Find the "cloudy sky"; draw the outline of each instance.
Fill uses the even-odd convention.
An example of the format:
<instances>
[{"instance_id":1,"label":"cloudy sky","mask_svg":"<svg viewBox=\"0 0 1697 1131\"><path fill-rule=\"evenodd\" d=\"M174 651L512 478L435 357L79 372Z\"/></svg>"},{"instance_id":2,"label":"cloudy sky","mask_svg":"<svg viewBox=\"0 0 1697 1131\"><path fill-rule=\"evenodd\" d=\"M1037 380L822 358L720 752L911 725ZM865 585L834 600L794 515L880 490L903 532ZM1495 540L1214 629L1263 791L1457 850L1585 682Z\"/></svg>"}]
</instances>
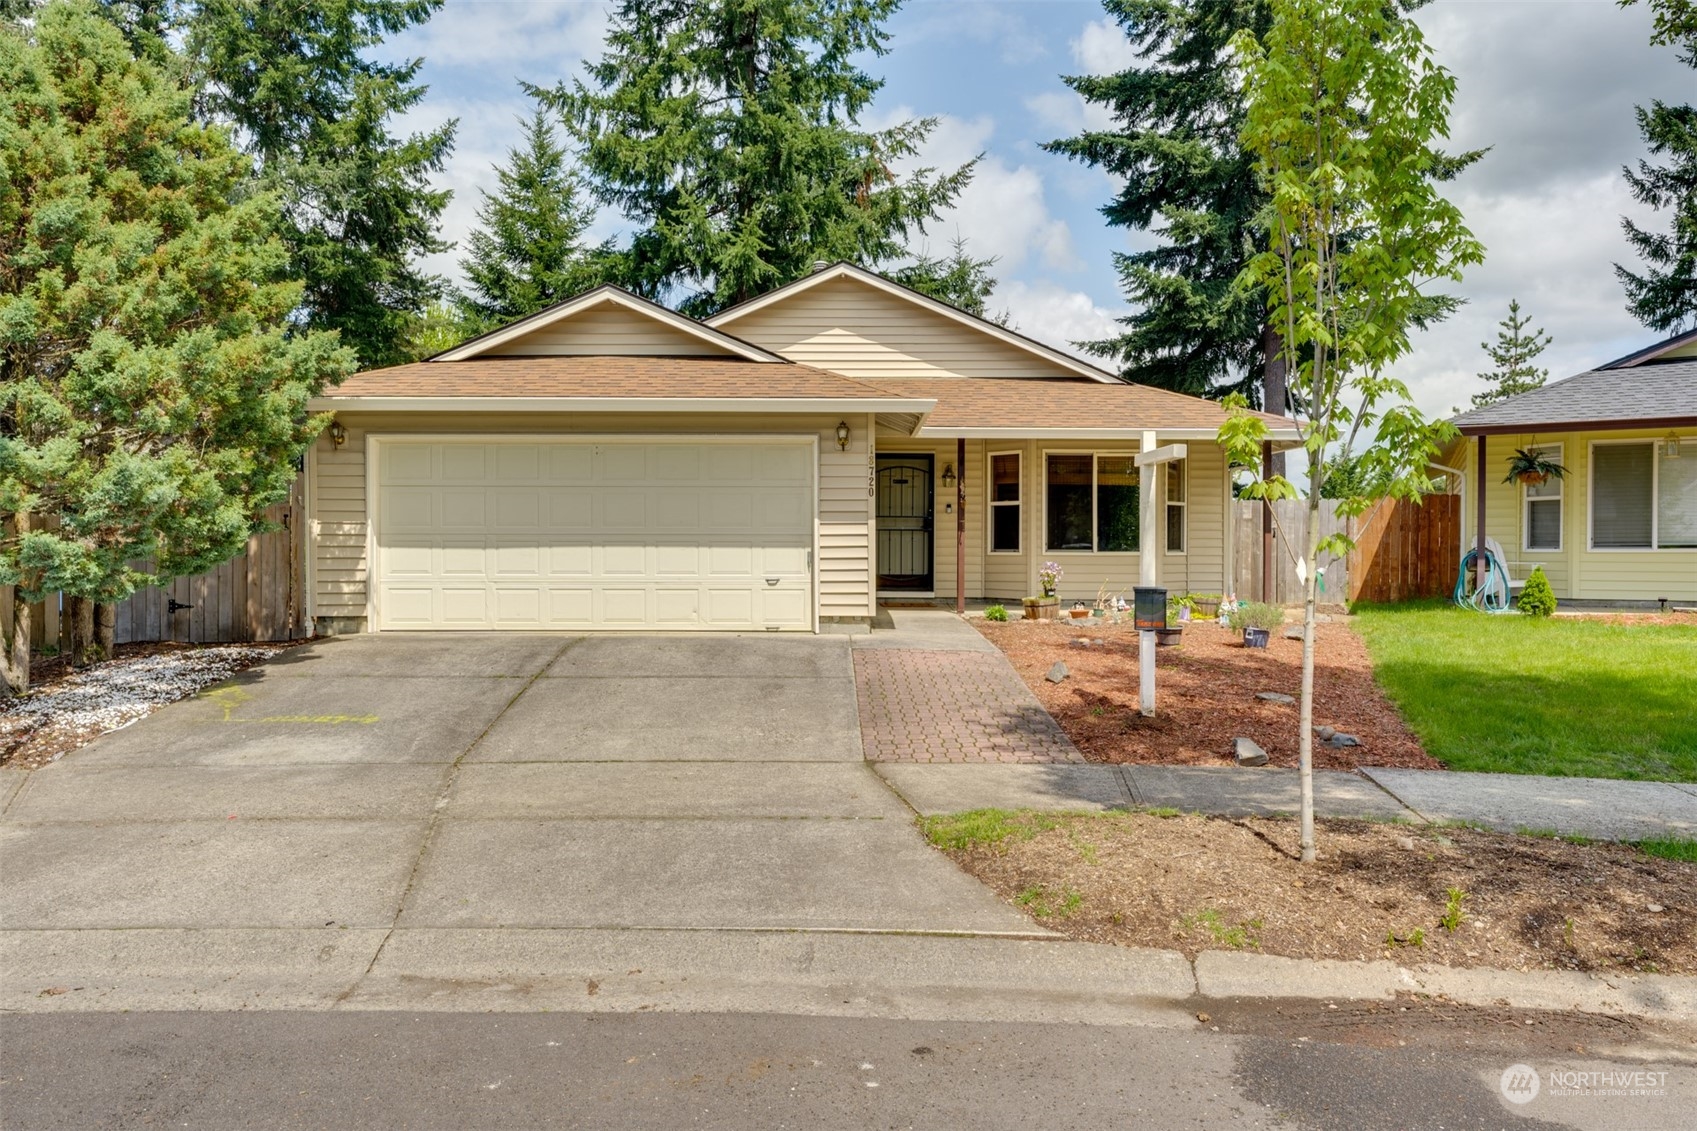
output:
<instances>
[{"instance_id":1,"label":"cloudy sky","mask_svg":"<svg viewBox=\"0 0 1697 1131\"><path fill-rule=\"evenodd\" d=\"M1438 57L1459 79L1452 148L1492 147L1491 153L1453 186L1452 193L1488 252L1459 289L1469 304L1448 322L1422 335L1402 370L1422 408L1436 412L1467 403L1485 359L1481 349L1514 296L1556 339L1545 358L1557 378L1620 355L1655 338L1629 317L1611 264L1634 262L1619 229L1623 212L1662 226L1633 205L1619 172L1643 154L1632 106L1655 99L1686 101L1697 96L1697 73L1679 63L1672 50L1648 47L1649 17L1643 6L1622 10L1611 0L1437 0L1418 17ZM910 0L890 25L891 53L868 66L887 80L868 120L874 126L921 115L939 119L925 161L943 168L983 154L974 182L933 233L938 252L958 233L976 255L995 255L1001 285L993 300L1020 330L1058 345L1106 334L1126 308L1111 267L1110 251L1138 246L1149 237L1107 227L1098 211L1115 190L1109 177L1041 151L1040 143L1105 120L1060 82L1060 75L1117 71L1131 60L1125 41L1096 2ZM436 19L393 43L395 52L423 56L430 95L414 116L420 126L457 116L460 141L443 179L455 192L444 234L462 242L493 166L517 140L519 117L529 112L517 82L548 84L579 75L585 58L599 54L608 16L599 0L449 0ZM457 252L449 252L435 266L457 279ZM604 214L600 234L618 234L621 218Z\"/></svg>"}]
</instances>

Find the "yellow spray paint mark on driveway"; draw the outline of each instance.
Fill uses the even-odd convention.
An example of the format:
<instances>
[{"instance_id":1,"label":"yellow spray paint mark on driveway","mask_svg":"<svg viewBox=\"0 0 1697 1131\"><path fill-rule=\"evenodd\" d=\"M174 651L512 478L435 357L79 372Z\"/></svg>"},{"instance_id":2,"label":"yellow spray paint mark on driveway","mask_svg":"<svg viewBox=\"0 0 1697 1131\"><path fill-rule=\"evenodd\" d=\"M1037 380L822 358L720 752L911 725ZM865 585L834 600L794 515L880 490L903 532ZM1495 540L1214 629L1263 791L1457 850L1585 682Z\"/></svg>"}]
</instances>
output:
<instances>
[{"instance_id":1,"label":"yellow spray paint mark on driveway","mask_svg":"<svg viewBox=\"0 0 1697 1131\"><path fill-rule=\"evenodd\" d=\"M351 724L370 725L379 721L379 716L374 714L362 715L329 714L323 715L278 715L253 718L236 717L235 711L253 697L240 687L233 686L213 690L205 694L204 698L219 705L223 712L222 721L229 723L254 723L328 725Z\"/></svg>"}]
</instances>

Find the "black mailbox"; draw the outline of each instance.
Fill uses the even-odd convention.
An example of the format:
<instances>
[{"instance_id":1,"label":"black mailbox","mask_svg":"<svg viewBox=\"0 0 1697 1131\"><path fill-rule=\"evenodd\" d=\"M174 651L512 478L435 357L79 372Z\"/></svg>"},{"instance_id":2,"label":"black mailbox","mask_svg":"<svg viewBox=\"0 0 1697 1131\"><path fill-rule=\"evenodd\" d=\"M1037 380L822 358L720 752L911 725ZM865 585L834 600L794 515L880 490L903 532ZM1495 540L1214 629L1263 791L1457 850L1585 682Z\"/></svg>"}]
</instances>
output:
<instances>
[{"instance_id":1,"label":"black mailbox","mask_svg":"<svg viewBox=\"0 0 1697 1131\"><path fill-rule=\"evenodd\" d=\"M1136 629L1140 631L1159 631L1167 628L1167 590L1160 588L1138 586L1134 588L1134 619Z\"/></svg>"}]
</instances>

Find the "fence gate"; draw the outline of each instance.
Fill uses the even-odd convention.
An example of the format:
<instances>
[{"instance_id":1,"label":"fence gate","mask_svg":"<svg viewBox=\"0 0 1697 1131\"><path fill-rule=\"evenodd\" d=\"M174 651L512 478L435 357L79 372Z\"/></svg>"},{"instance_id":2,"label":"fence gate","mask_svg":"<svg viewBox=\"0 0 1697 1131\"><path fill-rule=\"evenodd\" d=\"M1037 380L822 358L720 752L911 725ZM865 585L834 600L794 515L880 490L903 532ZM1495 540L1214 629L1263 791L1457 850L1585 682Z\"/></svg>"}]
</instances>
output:
<instances>
[{"instance_id":1,"label":"fence gate","mask_svg":"<svg viewBox=\"0 0 1697 1131\"><path fill-rule=\"evenodd\" d=\"M1450 595L1458 572L1461 540L1461 497L1457 495L1426 495L1419 501L1385 500L1360 520L1355 550L1350 556L1350 601L1384 602Z\"/></svg>"}]
</instances>

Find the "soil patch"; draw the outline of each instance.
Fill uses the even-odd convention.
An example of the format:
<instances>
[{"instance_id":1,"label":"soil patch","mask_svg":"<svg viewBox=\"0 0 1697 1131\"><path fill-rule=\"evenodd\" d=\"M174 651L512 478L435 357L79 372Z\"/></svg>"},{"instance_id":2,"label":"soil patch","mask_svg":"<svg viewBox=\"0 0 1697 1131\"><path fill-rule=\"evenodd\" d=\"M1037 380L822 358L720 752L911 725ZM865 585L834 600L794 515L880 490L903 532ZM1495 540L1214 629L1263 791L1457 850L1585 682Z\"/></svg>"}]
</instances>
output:
<instances>
[{"instance_id":1,"label":"soil patch","mask_svg":"<svg viewBox=\"0 0 1697 1131\"><path fill-rule=\"evenodd\" d=\"M257 644L188 644L169 642L118 645L113 660L74 670L63 656L33 660L30 692L21 698L0 700L0 764L32 769L46 764L108 732L125 727L165 705L244 670L304 641Z\"/></svg>"},{"instance_id":2,"label":"soil patch","mask_svg":"<svg viewBox=\"0 0 1697 1131\"><path fill-rule=\"evenodd\" d=\"M1320 861L1310 866L1298 862L1298 826L1291 820L1121 813L1101 815L1004 814L985 812L922 821L928 836L969 872L1044 925L1078 939L1185 951L1239 949L1296 957L1503 968L1697 973L1697 865L1647 856L1630 846L1489 833L1466 828L1436 828L1339 820L1319 821Z\"/></svg>"},{"instance_id":3,"label":"soil patch","mask_svg":"<svg viewBox=\"0 0 1697 1131\"><path fill-rule=\"evenodd\" d=\"M1270 765L1297 766L1299 733L1297 706L1257 699L1257 691L1299 695L1302 642L1274 633L1266 649L1244 648L1240 635L1212 622L1192 622L1178 646L1157 649L1157 717L1148 720L1138 713L1139 634L1127 624L1084 627L1062 622L973 622L1005 655L1088 761L1114 763L1229 764L1234 736L1248 736L1268 752ZM1317 624L1315 722L1357 737L1362 745L1337 749L1317 742L1313 754L1316 767L1347 770L1362 766L1442 769L1442 765L1428 755L1375 682L1365 643L1343 622ZM1071 674L1058 684L1044 678L1056 660L1064 662ZM1082 647L1077 640L1102 641Z\"/></svg>"}]
</instances>

